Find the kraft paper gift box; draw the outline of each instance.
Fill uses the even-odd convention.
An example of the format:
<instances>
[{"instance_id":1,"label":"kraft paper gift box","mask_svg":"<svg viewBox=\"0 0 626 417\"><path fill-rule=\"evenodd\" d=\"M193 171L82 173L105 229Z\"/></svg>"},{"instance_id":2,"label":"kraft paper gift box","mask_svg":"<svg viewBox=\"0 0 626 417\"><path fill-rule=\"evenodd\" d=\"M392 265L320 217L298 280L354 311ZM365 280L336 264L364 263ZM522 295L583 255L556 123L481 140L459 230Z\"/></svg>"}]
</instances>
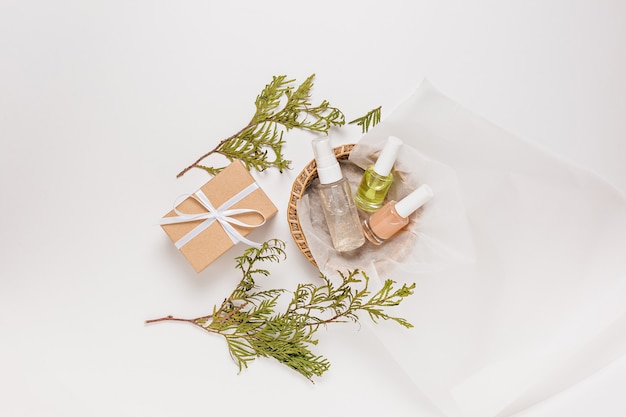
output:
<instances>
[{"instance_id":1,"label":"kraft paper gift box","mask_svg":"<svg viewBox=\"0 0 626 417\"><path fill-rule=\"evenodd\" d=\"M252 246L259 245L245 237L257 227L261 226L278 212L276 207L246 169L241 161L236 160L179 204L162 218L160 223L162 228L197 272L201 271L238 242L242 242Z\"/></svg>"}]
</instances>

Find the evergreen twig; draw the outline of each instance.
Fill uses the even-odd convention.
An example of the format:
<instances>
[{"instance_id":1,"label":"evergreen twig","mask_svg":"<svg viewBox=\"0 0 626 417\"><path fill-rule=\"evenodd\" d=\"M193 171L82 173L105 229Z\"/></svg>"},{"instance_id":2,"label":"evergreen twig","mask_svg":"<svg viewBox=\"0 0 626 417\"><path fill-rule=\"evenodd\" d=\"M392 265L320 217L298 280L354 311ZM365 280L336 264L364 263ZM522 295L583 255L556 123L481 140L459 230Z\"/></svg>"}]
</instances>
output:
<instances>
[{"instance_id":1,"label":"evergreen twig","mask_svg":"<svg viewBox=\"0 0 626 417\"><path fill-rule=\"evenodd\" d=\"M268 276L270 271L255 266L260 262L278 262L285 258L284 242L276 239L263 243L260 249L254 248L246 249L242 256L236 258L236 266L242 273L242 279L230 295L220 306L214 306L212 314L192 319L184 319L168 316L146 322L180 321L190 323L210 333L219 334L225 338L230 354L240 371L257 357L272 357L312 381L315 376L319 377L330 368L330 362L324 357L313 353L311 347L319 342L314 336L321 325L348 321L359 322L358 312L366 312L372 320L391 320L407 328L413 327L407 320L389 315L384 309L399 305L403 299L412 294L416 284L408 285L404 284L398 289L394 288L394 281L386 280L382 288L373 295L369 289L369 278L364 272L356 270L340 273L343 282L338 286L333 285L325 275L321 274L322 284L299 284L293 294L290 302L283 314L275 311L280 296L287 291L280 289L260 290L255 281L256 276Z\"/></svg>"},{"instance_id":2,"label":"evergreen twig","mask_svg":"<svg viewBox=\"0 0 626 417\"><path fill-rule=\"evenodd\" d=\"M214 176L225 167L214 167L203 165L201 161L214 154L221 154L229 160L240 159L248 170L253 169L261 171L274 166L281 171L290 168L290 161L285 158L282 151L284 131L297 128L326 134L332 126L341 126L345 124L344 114L325 100L313 107L311 101L314 73L296 88L293 79L289 79L284 75L274 76L257 97L255 101L256 110L249 123L236 133L222 140L217 145L179 173L176 177L180 177L193 168L202 168Z\"/></svg>"},{"instance_id":3,"label":"evergreen twig","mask_svg":"<svg viewBox=\"0 0 626 417\"><path fill-rule=\"evenodd\" d=\"M349 124L356 124L362 128L362 133L368 132L369 128L375 126L380 122L381 118L381 111L382 107L380 106L370 111L365 115L349 122Z\"/></svg>"}]
</instances>

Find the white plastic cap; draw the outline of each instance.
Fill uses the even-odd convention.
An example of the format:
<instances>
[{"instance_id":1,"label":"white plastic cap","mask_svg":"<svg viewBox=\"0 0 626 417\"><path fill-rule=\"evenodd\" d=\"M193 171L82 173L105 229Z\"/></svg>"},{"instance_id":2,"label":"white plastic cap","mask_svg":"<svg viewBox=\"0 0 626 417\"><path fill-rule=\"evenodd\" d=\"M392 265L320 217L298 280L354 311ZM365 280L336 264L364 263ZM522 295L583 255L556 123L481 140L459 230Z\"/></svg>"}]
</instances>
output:
<instances>
[{"instance_id":1,"label":"white plastic cap","mask_svg":"<svg viewBox=\"0 0 626 417\"><path fill-rule=\"evenodd\" d=\"M329 138L317 138L312 141L312 145L316 162L318 175L321 184L326 184L336 182L343 178L342 171L331 146Z\"/></svg>"},{"instance_id":2,"label":"white plastic cap","mask_svg":"<svg viewBox=\"0 0 626 417\"><path fill-rule=\"evenodd\" d=\"M399 150L402 145L402 140L394 136L389 136L386 143L381 152L374 166L374 171L378 174L382 176L387 176L390 172L396 160Z\"/></svg>"},{"instance_id":3,"label":"white plastic cap","mask_svg":"<svg viewBox=\"0 0 626 417\"><path fill-rule=\"evenodd\" d=\"M395 209L399 216L405 218L415 211L433 197L433 191L429 186L424 184L402 199L395 204Z\"/></svg>"}]
</instances>

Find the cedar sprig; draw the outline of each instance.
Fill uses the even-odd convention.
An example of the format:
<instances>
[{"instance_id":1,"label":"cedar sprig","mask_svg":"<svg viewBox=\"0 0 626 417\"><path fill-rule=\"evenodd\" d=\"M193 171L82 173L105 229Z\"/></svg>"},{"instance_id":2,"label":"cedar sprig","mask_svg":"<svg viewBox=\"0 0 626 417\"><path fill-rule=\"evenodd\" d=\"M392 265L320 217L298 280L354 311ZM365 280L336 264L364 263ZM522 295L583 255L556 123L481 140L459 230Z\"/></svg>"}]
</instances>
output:
<instances>
[{"instance_id":1,"label":"cedar sprig","mask_svg":"<svg viewBox=\"0 0 626 417\"><path fill-rule=\"evenodd\" d=\"M275 166L280 172L290 168L290 161L285 158L282 148L284 144L283 132L296 128L321 133L327 133L331 127L345 125L345 114L325 100L314 106L311 102L314 73L298 86L294 86L295 80L289 79L284 75L274 76L271 82L266 85L255 100L255 112L249 123L235 134L222 140L211 150L203 155L176 176L180 177L193 168L202 168L214 176L225 167L215 167L203 165L201 161L214 154L220 154L230 161L240 159L248 170L254 169L260 171Z\"/></svg>"},{"instance_id":2,"label":"cedar sprig","mask_svg":"<svg viewBox=\"0 0 626 417\"><path fill-rule=\"evenodd\" d=\"M372 127L376 125L380 122L381 118L381 113L382 107L380 106L370 111L363 116L353 120L348 123L351 124L355 124L361 127L363 133L368 132L370 127Z\"/></svg>"},{"instance_id":3,"label":"cedar sprig","mask_svg":"<svg viewBox=\"0 0 626 417\"><path fill-rule=\"evenodd\" d=\"M292 301L288 308L288 312L292 314L304 314L312 320L308 325L318 325L349 320L355 322L359 321L358 311L365 311L375 323L380 319L387 320L392 320L405 327L410 328L414 326L406 320L390 315L384 312L384 307L391 307L399 305L404 298L412 294L416 284L404 284L398 289L394 289L395 282L390 279L385 280L382 288L372 295L369 289L369 276L364 272L357 269L346 272L337 271L342 280L340 285L335 287L329 278L323 274L319 275L325 284L320 285L308 284L299 284L296 290Z\"/></svg>"},{"instance_id":4,"label":"cedar sprig","mask_svg":"<svg viewBox=\"0 0 626 417\"><path fill-rule=\"evenodd\" d=\"M242 272L242 278L229 297L218 306L213 306L212 314L192 319L177 318L169 316L145 322L180 321L190 323L208 332L221 335L226 341L230 354L240 371L258 357L272 357L312 381L328 370L331 363L324 357L316 354L310 349L319 342L315 334L321 326L349 321L359 322L359 312L366 312L373 321L391 320L407 328L413 327L407 320L389 315L384 309L398 305L413 292L416 284L408 285L404 284L398 289L394 288L395 281L386 280L382 288L372 295L369 289L369 278L364 272L356 270L340 273L342 283L336 287L325 275L321 273L321 284L299 284L293 293L291 300L283 313L276 313L279 298L287 292L282 289L261 290L256 283L255 278L269 275L269 271L256 265L265 262L279 262L285 258L284 242L274 239L263 243L260 248L248 248L236 259L236 268Z\"/></svg>"}]
</instances>

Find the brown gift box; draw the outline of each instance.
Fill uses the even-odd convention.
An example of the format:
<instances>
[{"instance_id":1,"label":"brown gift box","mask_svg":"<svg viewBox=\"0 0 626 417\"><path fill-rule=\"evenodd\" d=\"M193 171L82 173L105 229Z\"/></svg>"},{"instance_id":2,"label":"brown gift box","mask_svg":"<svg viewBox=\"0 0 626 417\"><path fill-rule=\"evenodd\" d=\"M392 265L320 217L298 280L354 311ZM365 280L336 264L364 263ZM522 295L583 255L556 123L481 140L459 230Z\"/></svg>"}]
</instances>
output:
<instances>
[{"instance_id":1,"label":"brown gift box","mask_svg":"<svg viewBox=\"0 0 626 417\"><path fill-rule=\"evenodd\" d=\"M166 214L163 222L183 220L188 215L206 215L210 211L200 201L203 193L215 209L248 209L248 212L229 214L230 220L256 226L264 222L263 218L258 212L262 213L266 221L277 213L276 207L254 180L241 161L236 160L200 188L201 193L197 192L187 198L175 207L177 211L185 216L179 216L174 209ZM196 272L200 272L235 244L225 229L231 227L239 234L245 238L255 227L246 227L231 223L225 226L217 220L209 221L205 217L197 220L184 221L171 224L161 224L162 228L174 243L178 246L183 245L178 248L191 264ZM241 192L245 195L239 201L229 207L222 207L223 204ZM187 242L183 243L190 235L200 230L209 223L211 224Z\"/></svg>"}]
</instances>

